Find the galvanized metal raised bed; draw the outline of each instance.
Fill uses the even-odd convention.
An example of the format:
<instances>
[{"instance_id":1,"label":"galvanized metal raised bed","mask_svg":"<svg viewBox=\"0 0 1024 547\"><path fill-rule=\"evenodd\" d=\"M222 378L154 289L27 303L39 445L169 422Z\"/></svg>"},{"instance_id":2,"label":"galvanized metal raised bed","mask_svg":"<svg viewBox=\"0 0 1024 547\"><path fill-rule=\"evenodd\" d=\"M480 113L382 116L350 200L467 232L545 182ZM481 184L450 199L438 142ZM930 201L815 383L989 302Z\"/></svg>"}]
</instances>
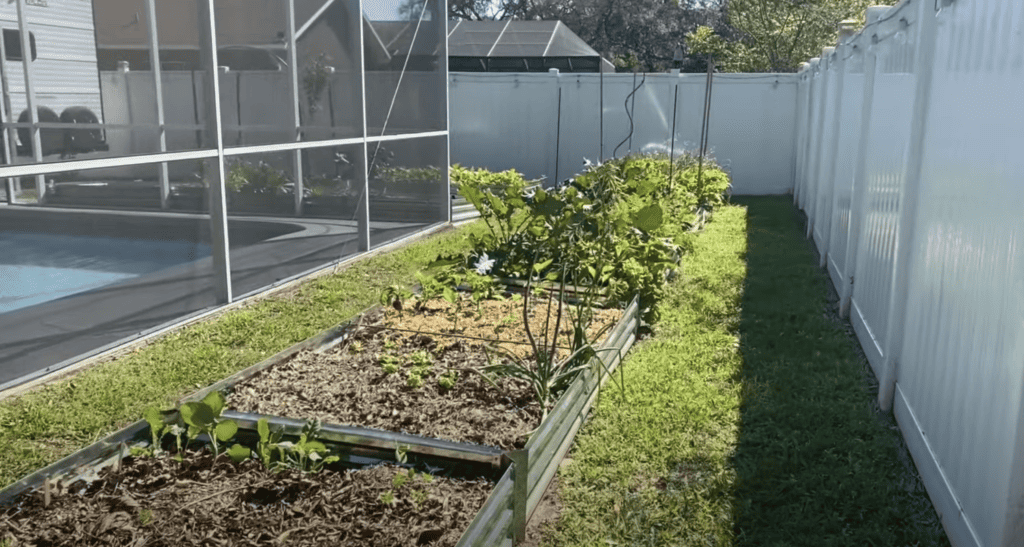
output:
<instances>
[{"instance_id":1,"label":"galvanized metal raised bed","mask_svg":"<svg viewBox=\"0 0 1024 547\"><path fill-rule=\"evenodd\" d=\"M506 458L513 463L499 481L484 506L462 536L457 547L481 547L513 545L525 537L526 524L536 508L562 460L574 441L577 432L587 416L602 386L618 366L636 339L640 323L638 298L634 298L618 323L609 333L589 368L579 375L566 392L562 394L554 408L530 439L524 450L506 453Z\"/></svg>"},{"instance_id":2,"label":"galvanized metal raised bed","mask_svg":"<svg viewBox=\"0 0 1024 547\"><path fill-rule=\"evenodd\" d=\"M635 341L639 324L639 302L635 297L598 349L598 355L560 398L554 408L532 436L525 449L505 452L497 448L372 429L323 423L320 440L341 450L342 462L353 467L393 461L397 447L402 447L410 462L448 469L458 467L464 472L473 471L492 476L505 469L491 494L458 543L459 547L509 545L524 538L526 523L535 509L603 385ZM93 479L104 466L117 465L129 452L129 446L149 444L148 424L140 420L87 447L25 477L0 491L0 506L8 504L25 493L42 488L50 481L74 482L79 479ZM375 306L346 322L286 349L263 361L181 399L180 402L199 401L210 392L228 389L264 370L289 359L304 350L324 351L345 341L361 324L362 317L375 310ZM240 437L256 437L256 422L266 417L272 426L281 428L287 437L297 437L304 424L302 420L273 416L264 416L227 410L221 416L238 421Z\"/></svg>"}]
</instances>

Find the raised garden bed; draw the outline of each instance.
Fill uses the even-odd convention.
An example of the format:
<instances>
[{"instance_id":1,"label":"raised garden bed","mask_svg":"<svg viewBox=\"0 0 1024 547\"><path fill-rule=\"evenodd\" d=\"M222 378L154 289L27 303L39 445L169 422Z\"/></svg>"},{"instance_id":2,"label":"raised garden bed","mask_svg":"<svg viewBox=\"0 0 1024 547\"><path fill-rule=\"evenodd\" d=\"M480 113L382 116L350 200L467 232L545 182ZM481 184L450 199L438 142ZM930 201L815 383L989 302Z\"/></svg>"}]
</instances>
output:
<instances>
[{"instance_id":1,"label":"raised garden bed","mask_svg":"<svg viewBox=\"0 0 1024 547\"><path fill-rule=\"evenodd\" d=\"M614 366L633 339L638 322L635 302L606 338L603 348L617 345L581 376L531 438L524 451L503 452L498 449L407 434L347 426L325 425L320 437L341 459L319 475L281 474L271 476L252 459L237 465L223 458L214 466L206 455L177 464L174 460L125 457L131 444L144 444L149 432L145 422L139 422L0 491L0 540L85 544L131 543L137 540L160 544L180 543L183 538L230 538L235 544L256 543L285 536L290 544L317 544L355 538L372 545L408 544L450 545L461 536L459 546L509 544L519 536L590 405L607 366ZM270 359L187 398L194 401L217 389L231 386L299 356L341 354L357 341L383 344L388 332L413 344L424 341L424 334L398 334L412 315L385 314L378 308L276 355ZM451 480L439 478L413 493L406 483L383 490L397 472L392 466L354 472L342 470L398 459L400 451L407 464L440 476L453 475ZM258 416L228 411L223 416L239 422L238 442L253 444ZM292 440L298 434L302 421L271 417ZM468 337L481 322L465 317L457 333ZM432 309L437 321L453 319L439 303ZM453 332L438 332L431 341L446 345ZM336 522L352 518L360 524L345 527ZM311 534L288 532L295 527L316 532ZM494 303L490 314L503 312L500 303ZM606 320L623 314L612 311ZM442 323L429 327L444 331ZM457 340L451 346L469 345ZM384 522L368 524L367 519Z\"/></svg>"},{"instance_id":2,"label":"raised garden bed","mask_svg":"<svg viewBox=\"0 0 1024 547\"><path fill-rule=\"evenodd\" d=\"M488 354L483 350L484 338L503 342L509 351L525 357L530 349L521 326L521 301L483 301L479 313L474 309L463 309L456 324L452 306L442 299L431 300L417 313L380 309L364 315L342 344L322 351L306 350L235 385L229 407L242 411L293 417L319 418L326 423L347 424L512 449L524 446L527 434L539 425L542 412L529 385L509 378L485 379L478 371L488 364ZM620 318L620 310L599 310L590 328L591 335ZM554 312L537 303L530 317L535 333L543 329L546 311L551 325L555 324ZM411 388L409 379L418 358L426 361L421 385ZM568 345L572 332L564 322L559 337L560 345ZM381 363L392 356L397 370L388 374ZM454 383L450 388L441 384L446 378Z\"/></svg>"}]
</instances>

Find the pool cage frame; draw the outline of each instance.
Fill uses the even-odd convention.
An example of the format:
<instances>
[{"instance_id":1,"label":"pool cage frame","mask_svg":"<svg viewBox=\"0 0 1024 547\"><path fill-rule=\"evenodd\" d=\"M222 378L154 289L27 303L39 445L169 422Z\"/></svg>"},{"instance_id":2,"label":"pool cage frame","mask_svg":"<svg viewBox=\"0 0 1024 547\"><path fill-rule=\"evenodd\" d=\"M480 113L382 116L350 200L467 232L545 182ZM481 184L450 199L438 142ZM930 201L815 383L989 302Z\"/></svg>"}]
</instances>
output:
<instances>
[{"instance_id":1,"label":"pool cage frame","mask_svg":"<svg viewBox=\"0 0 1024 547\"><path fill-rule=\"evenodd\" d=\"M448 66L445 19L422 28L435 28L440 36L423 35L424 39L438 41L436 67L432 72L446 86L442 96L438 87L436 99L444 98L445 104L429 105L445 118L434 122L442 129L408 131L396 134L386 134L417 35L412 40L380 133L371 135L367 120L367 43L367 8L381 10L380 1L346 0L342 6L359 14L358 25L358 50L349 51L352 72L358 69L361 136L319 139L304 137L305 128L300 122L301 75L297 55L297 28L295 0L280 0L286 14L284 43L288 50L287 68L290 77L289 138L267 144L225 145L225 131L231 132L222 114L221 77L203 77L202 96L195 98L203 103L205 124L167 123L161 80L161 45L158 33L156 0L143 0L142 21L136 21L148 31L148 47L155 90L156 124L158 151L129 155L43 162L42 131L67 129L68 124L40 121L38 114L38 75L33 72L32 55L21 55L28 120L15 123L8 78L1 74L3 101L1 112L5 136L0 177L7 190L7 206L17 206L22 177L34 177L40 203L48 194L46 176L96 169L156 166L161 210L166 212L172 191L168 163L181 161L202 162L202 174L208 187L207 208L199 213L208 215L216 305L183 316L46 368L47 374L145 336L171 329L220 309L229 304L338 265L388 242L371 242L370 186L376 150L384 143L433 138L440 159L437 193L438 213L399 239L415 237L451 222L450 184L447 167L450 161L447 76ZM345 255L241 295L233 287L229 242L226 162L233 158L288 153L293 176L294 216L303 215L303 151L358 146L363 157L353 181L362 185L355 212L357 253ZM220 75L228 70L218 64L218 34L215 0L197 0L200 67L197 72ZM205 131L198 149L177 151L168 150L167 129ZM26 15L26 4L19 0L16 4L22 51L35 51L30 30L39 16ZM447 13L447 0L423 0L421 9L406 20L418 33L427 13ZM74 129L95 131L149 129L155 125L80 123ZM18 132L28 139L29 163L15 163ZM35 374L0 385L2 390L42 375ZM336 0L326 0L312 18L323 16ZM7 57L0 39L0 60ZM330 130L335 127L315 127Z\"/></svg>"}]
</instances>

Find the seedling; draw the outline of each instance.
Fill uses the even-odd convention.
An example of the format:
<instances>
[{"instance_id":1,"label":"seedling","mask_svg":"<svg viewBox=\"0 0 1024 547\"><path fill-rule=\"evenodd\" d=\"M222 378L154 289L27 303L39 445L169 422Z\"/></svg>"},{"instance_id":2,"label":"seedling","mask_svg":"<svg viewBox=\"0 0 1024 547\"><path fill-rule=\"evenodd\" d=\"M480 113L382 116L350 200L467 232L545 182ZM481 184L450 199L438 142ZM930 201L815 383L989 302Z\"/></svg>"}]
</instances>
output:
<instances>
[{"instance_id":1,"label":"seedling","mask_svg":"<svg viewBox=\"0 0 1024 547\"><path fill-rule=\"evenodd\" d=\"M426 492L422 490L411 490L410 495L411 499L415 507L418 509L421 504L425 502L429 498Z\"/></svg>"},{"instance_id":2,"label":"seedling","mask_svg":"<svg viewBox=\"0 0 1024 547\"><path fill-rule=\"evenodd\" d=\"M353 341L349 347L351 353L356 354L362 353L364 346L362 342L358 340Z\"/></svg>"},{"instance_id":3,"label":"seedling","mask_svg":"<svg viewBox=\"0 0 1024 547\"><path fill-rule=\"evenodd\" d=\"M397 342L390 338L386 338L384 342L383 346L385 350L396 350L398 347Z\"/></svg>"},{"instance_id":4,"label":"seedling","mask_svg":"<svg viewBox=\"0 0 1024 547\"><path fill-rule=\"evenodd\" d=\"M379 362L385 374L392 374L398 371L400 367L398 357L390 354L384 354L379 357Z\"/></svg>"},{"instance_id":5,"label":"seedling","mask_svg":"<svg viewBox=\"0 0 1024 547\"><path fill-rule=\"evenodd\" d=\"M398 311L400 316L404 307L404 302L414 295L407 289L399 285L391 285L383 290L380 296L379 300L382 306L389 306Z\"/></svg>"},{"instance_id":6,"label":"seedling","mask_svg":"<svg viewBox=\"0 0 1024 547\"><path fill-rule=\"evenodd\" d=\"M420 388L423 384L423 377L414 370L410 370L407 377L407 386L411 388L416 389Z\"/></svg>"},{"instance_id":7,"label":"seedling","mask_svg":"<svg viewBox=\"0 0 1024 547\"><path fill-rule=\"evenodd\" d=\"M431 354L425 350L418 350L409 355L409 361L413 366L423 368L429 368L433 363L433 359Z\"/></svg>"},{"instance_id":8,"label":"seedling","mask_svg":"<svg viewBox=\"0 0 1024 547\"><path fill-rule=\"evenodd\" d=\"M152 521L152 511L149 509L142 509L139 514L139 520L141 525L145 526Z\"/></svg>"},{"instance_id":9,"label":"seedling","mask_svg":"<svg viewBox=\"0 0 1024 547\"><path fill-rule=\"evenodd\" d=\"M383 504L388 506L393 507L397 504L397 500L394 494L390 489L388 491L381 493L379 497L379 501Z\"/></svg>"},{"instance_id":10,"label":"seedling","mask_svg":"<svg viewBox=\"0 0 1024 547\"><path fill-rule=\"evenodd\" d=\"M214 391L210 393L200 402L185 403L178 410L161 410L156 407L145 408L143 415L150 427L153 443L150 454L161 455L160 440L165 433L175 435L179 459L182 452L181 434L185 432L186 440L184 447L201 434L206 434L210 440L211 447L215 457L220 454L220 443L226 442L235 436L239 427L235 421L220 419L226 400L222 393ZM235 443L227 453L237 462L249 457L250 450Z\"/></svg>"},{"instance_id":11,"label":"seedling","mask_svg":"<svg viewBox=\"0 0 1024 547\"><path fill-rule=\"evenodd\" d=\"M446 390L452 389L455 385L457 381L457 371L451 370L438 378L438 383L440 387Z\"/></svg>"}]
</instances>

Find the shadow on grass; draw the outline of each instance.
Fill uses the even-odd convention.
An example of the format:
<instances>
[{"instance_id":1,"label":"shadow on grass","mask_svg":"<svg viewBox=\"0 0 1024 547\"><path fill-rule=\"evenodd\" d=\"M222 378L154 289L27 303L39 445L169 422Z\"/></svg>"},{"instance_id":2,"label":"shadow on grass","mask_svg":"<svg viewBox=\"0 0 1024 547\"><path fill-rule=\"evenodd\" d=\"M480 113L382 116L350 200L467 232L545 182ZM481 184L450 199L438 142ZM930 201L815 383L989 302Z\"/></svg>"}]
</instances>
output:
<instances>
[{"instance_id":1,"label":"shadow on grass","mask_svg":"<svg viewBox=\"0 0 1024 547\"><path fill-rule=\"evenodd\" d=\"M747 276L743 292L739 330L743 385L739 441L732 460L736 473L733 510L736 545L881 546L912 545L949 545L915 470L903 454L902 443L890 417L877 414L867 366L852 335L836 314L828 279L818 264L814 246L804 237L803 218L788 197L738 198L733 202L747 207Z\"/></svg>"}]
</instances>

